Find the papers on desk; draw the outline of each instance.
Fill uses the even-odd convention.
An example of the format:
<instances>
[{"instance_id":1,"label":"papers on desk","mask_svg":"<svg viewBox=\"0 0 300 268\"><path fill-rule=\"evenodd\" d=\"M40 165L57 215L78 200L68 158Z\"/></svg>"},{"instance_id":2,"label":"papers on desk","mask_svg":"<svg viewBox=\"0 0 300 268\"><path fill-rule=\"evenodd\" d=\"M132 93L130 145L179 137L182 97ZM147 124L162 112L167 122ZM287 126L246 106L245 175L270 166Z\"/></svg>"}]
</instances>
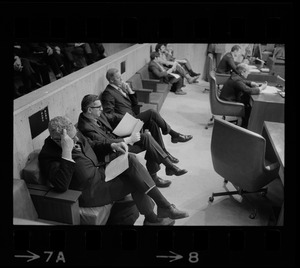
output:
<instances>
[{"instance_id":1,"label":"papers on desk","mask_svg":"<svg viewBox=\"0 0 300 268\"><path fill-rule=\"evenodd\" d=\"M179 77L180 79L180 75L173 73L168 73L178 79Z\"/></svg>"},{"instance_id":2,"label":"papers on desk","mask_svg":"<svg viewBox=\"0 0 300 268\"><path fill-rule=\"evenodd\" d=\"M105 181L107 182L113 179L119 175L123 172L129 167L128 158L128 151L126 151L126 153L119 156L113 160L106 166L105 171Z\"/></svg>"},{"instance_id":3,"label":"papers on desk","mask_svg":"<svg viewBox=\"0 0 300 268\"><path fill-rule=\"evenodd\" d=\"M262 89L261 93L268 94L277 94L279 90L275 87L273 86L267 86L263 91Z\"/></svg>"},{"instance_id":4,"label":"papers on desk","mask_svg":"<svg viewBox=\"0 0 300 268\"><path fill-rule=\"evenodd\" d=\"M267 72L267 73L271 70L268 68L261 68L261 70L260 68L261 72Z\"/></svg>"},{"instance_id":5,"label":"papers on desk","mask_svg":"<svg viewBox=\"0 0 300 268\"><path fill-rule=\"evenodd\" d=\"M251 72L249 73L260 73L260 70L258 69L253 68L253 69L248 70Z\"/></svg>"},{"instance_id":6,"label":"papers on desk","mask_svg":"<svg viewBox=\"0 0 300 268\"><path fill-rule=\"evenodd\" d=\"M133 133L136 133L140 131L143 126L144 122L140 120L135 118L131 115L128 113L126 113L122 119L113 131L114 134L121 137L128 136L129 136Z\"/></svg>"}]
</instances>

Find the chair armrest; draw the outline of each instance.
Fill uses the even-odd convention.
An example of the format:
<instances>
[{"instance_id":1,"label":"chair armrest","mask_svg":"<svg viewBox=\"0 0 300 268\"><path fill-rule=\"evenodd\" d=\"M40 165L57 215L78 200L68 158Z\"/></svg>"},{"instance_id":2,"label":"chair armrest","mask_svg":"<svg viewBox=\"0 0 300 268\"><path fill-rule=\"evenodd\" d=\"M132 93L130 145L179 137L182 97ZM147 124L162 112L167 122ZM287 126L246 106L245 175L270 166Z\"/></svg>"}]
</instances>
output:
<instances>
[{"instance_id":1,"label":"chair armrest","mask_svg":"<svg viewBox=\"0 0 300 268\"><path fill-rule=\"evenodd\" d=\"M152 89L155 93L157 90L157 84L162 82L159 81L161 80L149 79L144 79L142 80L143 88Z\"/></svg>"},{"instance_id":2,"label":"chair armrest","mask_svg":"<svg viewBox=\"0 0 300 268\"><path fill-rule=\"evenodd\" d=\"M76 225L80 223L79 204L78 199L81 195L81 191L69 190L62 193L56 192L51 188L43 185L27 184L28 189L37 212L40 219L42 219Z\"/></svg>"},{"instance_id":3,"label":"chair armrest","mask_svg":"<svg viewBox=\"0 0 300 268\"><path fill-rule=\"evenodd\" d=\"M150 93L154 92L150 89L146 89L142 88L143 89L134 89L135 93L136 91L137 98L139 102L149 103L150 99Z\"/></svg>"}]
</instances>

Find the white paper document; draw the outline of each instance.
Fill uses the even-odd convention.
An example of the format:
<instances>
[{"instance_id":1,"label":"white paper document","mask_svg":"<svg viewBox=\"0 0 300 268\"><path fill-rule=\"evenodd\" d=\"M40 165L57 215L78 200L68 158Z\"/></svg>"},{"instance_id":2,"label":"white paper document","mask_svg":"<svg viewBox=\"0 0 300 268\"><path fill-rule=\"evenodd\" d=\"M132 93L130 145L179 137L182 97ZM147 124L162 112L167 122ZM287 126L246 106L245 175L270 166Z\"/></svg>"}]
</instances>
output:
<instances>
[{"instance_id":1,"label":"white paper document","mask_svg":"<svg viewBox=\"0 0 300 268\"><path fill-rule=\"evenodd\" d=\"M253 65L248 65L250 69L257 69L257 66Z\"/></svg>"},{"instance_id":2,"label":"white paper document","mask_svg":"<svg viewBox=\"0 0 300 268\"><path fill-rule=\"evenodd\" d=\"M180 79L180 75L173 73L168 73L178 79L179 77Z\"/></svg>"},{"instance_id":3,"label":"white paper document","mask_svg":"<svg viewBox=\"0 0 300 268\"><path fill-rule=\"evenodd\" d=\"M106 166L105 171L105 181L107 182L113 179L119 175L123 172L129 167L128 158L128 150L126 153L119 156L113 160Z\"/></svg>"},{"instance_id":4,"label":"white paper document","mask_svg":"<svg viewBox=\"0 0 300 268\"><path fill-rule=\"evenodd\" d=\"M250 71L249 69L250 73L260 73L260 70L258 69L253 69L255 68L251 69L250 67Z\"/></svg>"},{"instance_id":5,"label":"white paper document","mask_svg":"<svg viewBox=\"0 0 300 268\"><path fill-rule=\"evenodd\" d=\"M135 118L131 115L128 113L126 113L122 119L113 131L114 134L120 137L129 136L133 133L136 133L140 131L143 126L144 122L140 120Z\"/></svg>"},{"instance_id":6,"label":"white paper document","mask_svg":"<svg viewBox=\"0 0 300 268\"><path fill-rule=\"evenodd\" d=\"M275 87L273 86L268 86L263 90L262 89L261 93L268 94L274 94L278 93L279 90Z\"/></svg>"},{"instance_id":7,"label":"white paper document","mask_svg":"<svg viewBox=\"0 0 300 268\"><path fill-rule=\"evenodd\" d=\"M261 69L260 68L261 72L265 72L267 73L271 70L268 68L262 68Z\"/></svg>"}]
</instances>

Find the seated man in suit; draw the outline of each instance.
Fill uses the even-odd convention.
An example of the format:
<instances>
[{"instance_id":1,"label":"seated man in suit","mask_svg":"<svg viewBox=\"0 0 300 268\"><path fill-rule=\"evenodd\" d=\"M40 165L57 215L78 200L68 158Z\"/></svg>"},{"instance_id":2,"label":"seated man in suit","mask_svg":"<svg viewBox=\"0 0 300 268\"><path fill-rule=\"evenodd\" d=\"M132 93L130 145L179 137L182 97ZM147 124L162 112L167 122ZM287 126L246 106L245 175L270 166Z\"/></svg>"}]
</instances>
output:
<instances>
[{"instance_id":1,"label":"seated man in suit","mask_svg":"<svg viewBox=\"0 0 300 268\"><path fill-rule=\"evenodd\" d=\"M101 100L103 106L103 110L107 118L117 118L122 119L126 112L139 119L144 122L143 129L148 129L153 137L160 146L167 154L173 163L177 163L180 161L173 156L166 150L161 133L165 135L169 134L171 137L171 142L174 143L182 142L186 142L192 139L194 137L191 135L184 135L177 132L172 129L161 116L159 113L152 109L139 113L136 112L136 108L138 104L136 93L132 90L128 84L123 82L121 76L120 72L116 68L111 68L106 72L106 77L109 83L99 99Z\"/></svg>"},{"instance_id":2,"label":"seated man in suit","mask_svg":"<svg viewBox=\"0 0 300 268\"><path fill-rule=\"evenodd\" d=\"M158 59L159 57L159 53L157 52L152 52L150 55L150 60L149 64L148 69L149 72L153 73L154 76L162 81L162 82L171 84L171 91L178 95L185 95L186 93L181 89L183 85L183 79L182 77L176 78L170 74L176 71L176 67L174 66L170 68L167 70L160 64Z\"/></svg>"},{"instance_id":3,"label":"seated man in suit","mask_svg":"<svg viewBox=\"0 0 300 268\"><path fill-rule=\"evenodd\" d=\"M87 137L94 141L98 141L104 144L109 144L121 142L125 142L128 146L129 152L136 153L146 150L145 159L147 160L146 167L157 187L168 187L172 182L168 180L164 180L157 176L157 172L160 168L160 163L163 163L166 167L166 174L179 176L184 174L188 171L180 169L172 163L168 156L162 149L152 136L145 133L136 133L124 138L118 136L112 133L114 128L118 123L119 120L115 118L107 119L104 113L102 113L102 104L97 95L88 94L82 99L81 106L82 113L79 116L77 128Z\"/></svg>"},{"instance_id":4,"label":"seated man in suit","mask_svg":"<svg viewBox=\"0 0 300 268\"><path fill-rule=\"evenodd\" d=\"M231 101L243 103L245 106L245 116L242 121L242 127L247 128L250 115L251 111L250 99L250 95L260 94L261 91L267 87L267 83L262 84L258 84L254 82L245 80L250 73L250 69L248 65L244 63L239 63L236 69L237 73L233 72L231 76L225 83L221 91L220 98L227 101Z\"/></svg>"},{"instance_id":5,"label":"seated man in suit","mask_svg":"<svg viewBox=\"0 0 300 268\"><path fill-rule=\"evenodd\" d=\"M46 140L39 155L39 161L42 173L49 182L53 185L55 190L62 192L71 189L82 191L79 201L80 207L94 207L101 206L112 203L121 199L130 193L140 213L145 215L144 225L174 225L173 219L178 219L188 217L188 213L177 209L174 205L169 203L156 186L148 172L132 154L128 154L128 159L129 167L117 177L107 182L105 180L105 167L106 163L101 162L97 159L107 159L106 155L115 152L122 154L126 152L128 148L124 142L107 144L96 142L89 143L87 139L77 130L69 119L60 115L50 120L48 128L50 135ZM154 205L151 199L153 199L157 206L157 216L153 210Z\"/></svg>"},{"instance_id":6,"label":"seated man in suit","mask_svg":"<svg viewBox=\"0 0 300 268\"><path fill-rule=\"evenodd\" d=\"M222 58L219 64L218 64L216 72L219 73L228 74L232 72L238 73L237 69L236 68L237 64L239 64L239 63L234 61L234 58L239 56L241 53L241 47L238 45L234 45L231 49L231 51L225 54Z\"/></svg>"}]
</instances>

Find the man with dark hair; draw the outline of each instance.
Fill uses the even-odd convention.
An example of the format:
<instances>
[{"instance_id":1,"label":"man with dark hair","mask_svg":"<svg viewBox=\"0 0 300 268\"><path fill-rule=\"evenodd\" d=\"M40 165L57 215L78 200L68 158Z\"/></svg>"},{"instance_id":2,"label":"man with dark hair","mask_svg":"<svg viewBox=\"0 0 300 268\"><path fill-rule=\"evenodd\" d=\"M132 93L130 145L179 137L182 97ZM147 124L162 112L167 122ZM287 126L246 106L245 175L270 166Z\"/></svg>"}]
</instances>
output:
<instances>
[{"instance_id":1,"label":"man with dark hair","mask_svg":"<svg viewBox=\"0 0 300 268\"><path fill-rule=\"evenodd\" d=\"M176 67L173 67L167 70L160 64L158 60L159 56L159 52L152 52L150 55L150 59L151 61L149 62L148 71L152 73L155 77L162 81L162 82L171 84L171 90L169 90L173 92L177 95L183 95L188 94L182 90L183 83L183 79L182 77L176 78L169 73L176 71Z\"/></svg>"},{"instance_id":2,"label":"man with dark hair","mask_svg":"<svg viewBox=\"0 0 300 268\"><path fill-rule=\"evenodd\" d=\"M146 165L147 169L155 183L157 187L168 187L172 182L168 180L164 180L157 176L157 172L160 168L159 164L163 163L166 167L166 174L179 176L184 174L188 171L180 169L172 163L168 156L150 134L141 133L134 133L128 137L119 137L112 133L114 128L118 123L119 120L115 118L108 119L102 111L102 105L97 95L90 94L83 97L81 104L81 108L82 112L79 116L78 123L78 129L87 137L94 141L98 141L104 144L109 144L121 142L125 142L128 146L129 152L135 153L139 153L146 150L145 158L147 162Z\"/></svg>"},{"instance_id":3,"label":"man with dark hair","mask_svg":"<svg viewBox=\"0 0 300 268\"><path fill-rule=\"evenodd\" d=\"M241 53L241 47L238 45L234 45L231 49L231 51L225 54L222 58L217 68L216 72L219 73L228 74L232 72L238 73L236 69L237 64L239 64L239 63L234 61L234 58L238 57Z\"/></svg>"},{"instance_id":4,"label":"man with dark hair","mask_svg":"<svg viewBox=\"0 0 300 268\"><path fill-rule=\"evenodd\" d=\"M177 132L173 130L170 126L161 116L158 112L152 109L147 110L138 114L134 111L138 104L136 94L130 87L127 83L123 82L120 72L116 68L111 68L106 72L106 77L109 83L106 88L101 95L99 99L101 100L103 106L103 110L107 118L117 118L122 119L126 112L139 119L144 122L143 129L148 129L153 137L160 146L167 154L173 163L177 163L180 161L173 156L166 150L162 136L162 134L165 135L169 134L171 137L171 142L174 143L182 142L186 142L192 139L194 137L191 135L184 135Z\"/></svg>"},{"instance_id":5,"label":"man with dark hair","mask_svg":"<svg viewBox=\"0 0 300 268\"><path fill-rule=\"evenodd\" d=\"M230 78L224 84L221 91L220 98L227 101L240 102L245 105L245 115L242 121L242 127L247 128L248 122L250 116L251 110L250 99L250 95L255 95L260 94L261 91L267 87L267 83L262 84L258 84L254 82L246 80L250 72L250 69L248 65L243 63L238 64L236 69L237 73L233 72Z\"/></svg>"},{"instance_id":6,"label":"man with dark hair","mask_svg":"<svg viewBox=\"0 0 300 268\"><path fill-rule=\"evenodd\" d=\"M105 159L107 154L111 155L114 151L118 154L123 154L128 151L128 147L124 142L108 144L104 144L97 142L91 142L91 145L84 136L77 130L69 119L60 115L50 120L48 127L50 135L46 140L39 155L39 160L41 171L45 177L53 186L56 191L63 192L69 189L82 191L79 201L80 207L95 207L110 204L123 198L130 193L140 213L145 215L144 225L174 225L173 219L178 219L188 217L188 213L177 209L174 205L169 203L156 186L148 172L133 154L128 153L128 161L129 167L118 176L109 181L105 181L105 167L106 163L100 162L99 159ZM153 212L154 205L152 201L153 199L157 206L157 215Z\"/></svg>"}]
</instances>

